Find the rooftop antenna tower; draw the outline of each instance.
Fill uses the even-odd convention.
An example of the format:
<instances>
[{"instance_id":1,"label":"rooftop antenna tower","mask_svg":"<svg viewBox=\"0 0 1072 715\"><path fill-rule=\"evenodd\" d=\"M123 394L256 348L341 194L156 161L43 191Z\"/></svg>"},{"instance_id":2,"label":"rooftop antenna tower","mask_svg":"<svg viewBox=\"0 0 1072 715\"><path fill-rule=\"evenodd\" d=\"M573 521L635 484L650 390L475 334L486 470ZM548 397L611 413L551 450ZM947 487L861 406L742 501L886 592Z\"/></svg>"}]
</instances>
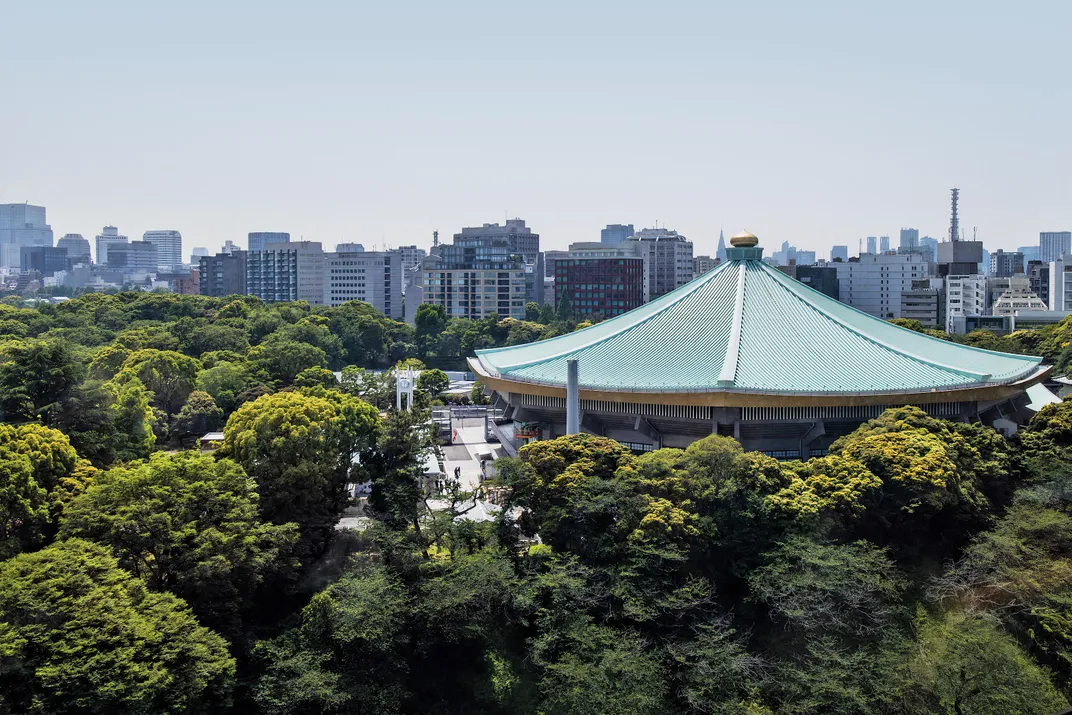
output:
<instances>
[{"instance_id":1,"label":"rooftop antenna tower","mask_svg":"<svg viewBox=\"0 0 1072 715\"><path fill-rule=\"evenodd\" d=\"M433 247L438 247L439 244L438 231L433 231Z\"/></svg>"},{"instance_id":2,"label":"rooftop antenna tower","mask_svg":"<svg viewBox=\"0 0 1072 715\"><path fill-rule=\"evenodd\" d=\"M951 214L950 241L960 241L959 219L958 212L959 188L951 188Z\"/></svg>"}]
</instances>

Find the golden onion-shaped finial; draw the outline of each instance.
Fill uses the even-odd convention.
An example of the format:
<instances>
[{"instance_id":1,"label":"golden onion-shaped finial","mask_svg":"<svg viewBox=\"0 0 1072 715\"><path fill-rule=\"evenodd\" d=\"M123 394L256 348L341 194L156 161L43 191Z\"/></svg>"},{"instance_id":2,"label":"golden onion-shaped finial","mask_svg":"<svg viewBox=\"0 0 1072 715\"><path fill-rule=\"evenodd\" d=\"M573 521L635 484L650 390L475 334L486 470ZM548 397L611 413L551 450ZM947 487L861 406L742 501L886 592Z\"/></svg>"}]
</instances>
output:
<instances>
[{"instance_id":1,"label":"golden onion-shaped finial","mask_svg":"<svg viewBox=\"0 0 1072 715\"><path fill-rule=\"evenodd\" d=\"M743 231L735 235L730 240L731 246L741 248L755 247L758 243L758 237L747 231Z\"/></svg>"}]
</instances>

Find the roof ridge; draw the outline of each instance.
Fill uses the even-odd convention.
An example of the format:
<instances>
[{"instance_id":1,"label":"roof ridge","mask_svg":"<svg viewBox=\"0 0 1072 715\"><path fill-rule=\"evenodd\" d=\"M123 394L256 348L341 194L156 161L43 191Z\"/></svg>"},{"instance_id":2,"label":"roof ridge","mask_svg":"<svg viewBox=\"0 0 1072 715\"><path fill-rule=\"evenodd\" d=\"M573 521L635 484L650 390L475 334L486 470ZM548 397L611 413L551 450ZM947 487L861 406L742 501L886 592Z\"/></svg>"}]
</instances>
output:
<instances>
[{"instance_id":1,"label":"roof ridge","mask_svg":"<svg viewBox=\"0 0 1072 715\"><path fill-rule=\"evenodd\" d=\"M992 374L958 367L922 356L914 352L894 346L883 340L870 334L864 330L839 319L824 308L802 296L793 283L800 282L765 264L761 264L766 271L774 277L775 281L802 303L832 321L872 343L884 349L935 367L952 371L960 374L977 377L979 382L986 382ZM875 320L883 320L866 313L862 313Z\"/></svg>"},{"instance_id":2,"label":"roof ridge","mask_svg":"<svg viewBox=\"0 0 1072 715\"><path fill-rule=\"evenodd\" d=\"M495 369L500 376L505 371L518 369L541 363L545 363L588 348L599 343L630 332L678 304L704 286L708 285L716 276L722 274L725 266L731 265L734 261L728 261L711 271L656 299L660 301L675 295L675 297L643 317L630 323L624 323L621 328L572 347L539 358L501 366ZM476 353L478 358L482 355L523 346L510 346ZM573 335L577 333L569 333L548 339L548 342ZM619 320L629 315L627 312L610 320ZM591 326L594 328L608 321ZM646 305L651 306L654 300Z\"/></svg>"},{"instance_id":3,"label":"roof ridge","mask_svg":"<svg viewBox=\"0 0 1072 715\"><path fill-rule=\"evenodd\" d=\"M735 381L738 365L743 317L743 308L747 265L745 261L740 261L737 283L735 306L723 364L717 381L720 386L731 386Z\"/></svg>"}]
</instances>

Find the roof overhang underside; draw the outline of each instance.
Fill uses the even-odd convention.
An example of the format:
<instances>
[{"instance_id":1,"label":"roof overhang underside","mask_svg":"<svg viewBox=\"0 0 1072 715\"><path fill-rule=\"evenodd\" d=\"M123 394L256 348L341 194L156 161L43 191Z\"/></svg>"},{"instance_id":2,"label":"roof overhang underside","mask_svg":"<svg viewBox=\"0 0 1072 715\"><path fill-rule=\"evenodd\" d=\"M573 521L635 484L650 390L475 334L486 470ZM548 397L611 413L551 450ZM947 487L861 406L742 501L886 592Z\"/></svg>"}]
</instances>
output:
<instances>
[{"instance_id":1,"label":"roof overhang underside","mask_svg":"<svg viewBox=\"0 0 1072 715\"><path fill-rule=\"evenodd\" d=\"M939 390L844 393L809 393L771 392L735 389L722 389L675 391L648 391L587 389L582 385L580 391L580 399L647 404L684 405L696 405L722 407L787 407L812 406L902 405L929 404L933 403L998 401L1017 396L1031 386L1041 383L1051 372L1052 366L1039 366L1029 375L1019 380L1006 383L985 383ZM469 366L487 386L500 393L512 393L565 398L567 389L561 385L521 381L494 375L488 372L477 358L468 358Z\"/></svg>"}]
</instances>

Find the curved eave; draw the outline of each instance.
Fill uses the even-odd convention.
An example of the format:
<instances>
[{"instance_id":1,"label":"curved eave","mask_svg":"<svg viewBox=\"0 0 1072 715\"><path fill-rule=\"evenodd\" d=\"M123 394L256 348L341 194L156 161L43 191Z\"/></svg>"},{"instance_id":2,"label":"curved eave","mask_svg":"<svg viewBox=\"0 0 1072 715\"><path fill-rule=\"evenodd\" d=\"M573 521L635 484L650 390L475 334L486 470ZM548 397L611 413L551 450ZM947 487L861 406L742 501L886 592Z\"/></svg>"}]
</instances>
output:
<instances>
[{"instance_id":1,"label":"curved eave","mask_svg":"<svg viewBox=\"0 0 1072 715\"><path fill-rule=\"evenodd\" d=\"M1010 381L955 385L943 388L845 393L768 391L723 387L671 390L616 390L580 388L580 399L649 404L686 405L702 405L720 407L754 407L890 405L999 401L1010 398L1043 381L1052 372L1052 366L1038 366L1030 374ZM468 364L481 381L499 393L515 393L565 398L566 392L564 385L525 381L490 373L478 358L468 358Z\"/></svg>"}]
</instances>

